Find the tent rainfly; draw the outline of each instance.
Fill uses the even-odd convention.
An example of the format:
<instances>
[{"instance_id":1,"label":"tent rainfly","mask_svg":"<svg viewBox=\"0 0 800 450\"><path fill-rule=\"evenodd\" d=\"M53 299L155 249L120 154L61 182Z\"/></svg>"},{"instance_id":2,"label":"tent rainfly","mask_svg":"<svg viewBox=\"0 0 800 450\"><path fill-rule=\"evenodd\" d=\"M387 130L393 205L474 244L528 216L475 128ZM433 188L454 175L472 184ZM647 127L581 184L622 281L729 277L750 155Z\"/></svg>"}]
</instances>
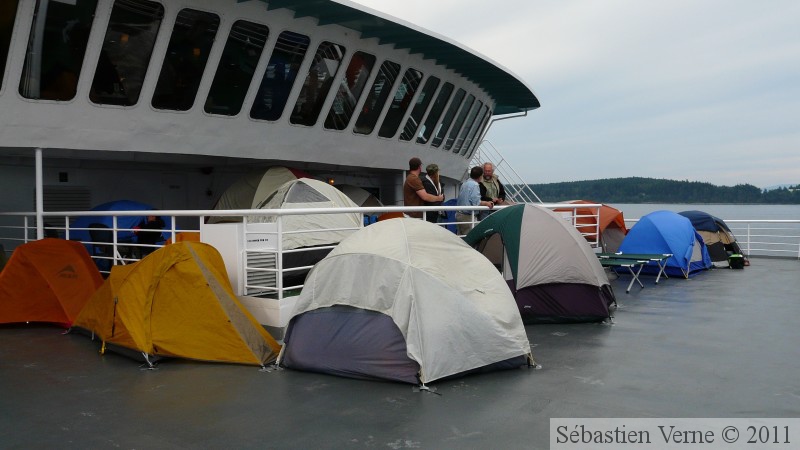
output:
<instances>
[{"instance_id":1,"label":"tent rainfly","mask_svg":"<svg viewBox=\"0 0 800 450\"><path fill-rule=\"evenodd\" d=\"M344 184L335 186L344 193L356 204L361 207L379 207L383 205L377 197L363 188L353 185Z\"/></svg>"},{"instance_id":2,"label":"tent rainfly","mask_svg":"<svg viewBox=\"0 0 800 450\"><path fill-rule=\"evenodd\" d=\"M155 360L162 357L176 357L207 361L250 364L263 366L277 357L280 346L257 322L234 295L221 257L213 246L197 242L180 242L160 249L132 265L114 266L109 277L91 298L73 325L90 331L103 340L103 350L108 344L113 349L128 349L127 353L139 354L152 366Z\"/></svg>"},{"instance_id":3,"label":"tent rainfly","mask_svg":"<svg viewBox=\"0 0 800 450\"><path fill-rule=\"evenodd\" d=\"M309 174L300 170L281 166L272 166L265 170L255 171L243 176L226 189L215 204L213 209L220 210L257 209L259 204L272 195L280 186L289 181L301 178L311 178ZM210 224L223 222L240 221L237 217L212 216L207 220Z\"/></svg>"},{"instance_id":4,"label":"tent rainfly","mask_svg":"<svg viewBox=\"0 0 800 450\"><path fill-rule=\"evenodd\" d=\"M334 213L330 214L299 214L282 216L283 231L304 231L297 233L284 233L283 244L284 250L306 247L335 244L354 232L356 228L364 227L360 213ZM329 184L321 181L308 178L303 178L285 182L273 195L257 205L257 209L295 209L318 208L357 208L358 206L345 194ZM253 216L248 218L248 223L273 223L277 221L277 216Z\"/></svg>"},{"instance_id":5,"label":"tent rainfly","mask_svg":"<svg viewBox=\"0 0 800 450\"><path fill-rule=\"evenodd\" d=\"M283 269L289 269L283 275L283 286L290 286L302 284L310 269L294 269L311 266L326 256L335 245L358 229L364 226L362 214L348 213L291 214L282 216L281 223L283 234L283 250L304 249L296 252L283 253ZM271 196L256 206L260 209L303 209L326 208L358 208L349 197L328 183L308 178L301 178L286 182ZM275 223L278 216L250 216L247 223Z\"/></svg>"},{"instance_id":6,"label":"tent rainfly","mask_svg":"<svg viewBox=\"0 0 800 450\"><path fill-rule=\"evenodd\" d=\"M513 292L523 320L528 323L599 322L610 318L609 307L617 302L607 276L588 242L574 227L559 215L545 208L528 204L521 204L505 208L493 213L482 221L465 236L464 240L484 254L503 274Z\"/></svg>"},{"instance_id":7,"label":"tent rainfly","mask_svg":"<svg viewBox=\"0 0 800 450\"><path fill-rule=\"evenodd\" d=\"M597 242L604 252L617 252L619 247L627 232L627 228L624 219L623 212L609 205L601 204L598 211L596 208L554 209L555 212L575 213L575 225L579 232L590 242ZM574 200L565 202L573 205L590 204L596 204L598 203L586 200Z\"/></svg>"},{"instance_id":8,"label":"tent rainfly","mask_svg":"<svg viewBox=\"0 0 800 450\"><path fill-rule=\"evenodd\" d=\"M689 219L695 229L702 238L708 250L709 255L715 267L730 267L729 258L730 254L742 254L742 251L735 237L728 226L723 220L703 211L687 211L679 212L679 214Z\"/></svg>"},{"instance_id":9,"label":"tent rainfly","mask_svg":"<svg viewBox=\"0 0 800 450\"><path fill-rule=\"evenodd\" d=\"M672 211L659 210L641 217L637 223L631 228L620 246L620 252L634 254L673 254L666 262L664 272L669 276L676 276L688 278L703 270L709 269L713 266L707 250L701 236L696 232L689 219ZM657 274L660 270L656 262L651 262L642 268L642 274Z\"/></svg>"},{"instance_id":10,"label":"tent rainfly","mask_svg":"<svg viewBox=\"0 0 800 450\"><path fill-rule=\"evenodd\" d=\"M49 238L24 244L15 249L5 268L0 274L0 323L44 322L57 323L69 327L89 299L104 281L84 246L78 242Z\"/></svg>"},{"instance_id":11,"label":"tent rainfly","mask_svg":"<svg viewBox=\"0 0 800 450\"><path fill-rule=\"evenodd\" d=\"M287 329L284 348L279 363L285 367L358 378L385 379L417 384L475 371L520 366L532 363L528 339L511 294L505 282L488 261L452 233L439 226L416 219L399 218L379 222L364 228L343 241L324 259L317 264L308 276Z\"/></svg>"}]
</instances>

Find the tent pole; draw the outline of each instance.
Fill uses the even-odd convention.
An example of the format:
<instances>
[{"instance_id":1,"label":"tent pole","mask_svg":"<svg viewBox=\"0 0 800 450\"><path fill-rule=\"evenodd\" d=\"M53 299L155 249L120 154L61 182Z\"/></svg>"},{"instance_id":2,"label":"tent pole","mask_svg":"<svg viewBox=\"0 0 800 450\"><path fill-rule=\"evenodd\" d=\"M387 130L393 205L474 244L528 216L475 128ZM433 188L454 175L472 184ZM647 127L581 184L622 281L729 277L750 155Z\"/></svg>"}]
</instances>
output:
<instances>
[{"instance_id":1,"label":"tent pole","mask_svg":"<svg viewBox=\"0 0 800 450\"><path fill-rule=\"evenodd\" d=\"M43 223L43 180L42 157L42 148L35 148L35 160L36 182L35 192L36 198L36 230L37 240L41 240L44 236Z\"/></svg>"}]
</instances>

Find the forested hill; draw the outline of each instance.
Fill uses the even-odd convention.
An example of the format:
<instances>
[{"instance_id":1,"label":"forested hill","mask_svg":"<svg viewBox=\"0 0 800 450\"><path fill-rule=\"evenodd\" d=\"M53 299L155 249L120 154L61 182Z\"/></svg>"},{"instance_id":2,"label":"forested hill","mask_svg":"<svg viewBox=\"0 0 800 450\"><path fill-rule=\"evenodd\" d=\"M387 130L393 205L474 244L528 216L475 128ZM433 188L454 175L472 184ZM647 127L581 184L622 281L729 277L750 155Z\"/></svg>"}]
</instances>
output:
<instances>
[{"instance_id":1,"label":"forested hill","mask_svg":"<svg viewBox=\"0 0 800 450\"><path fill-rule=\"evenodd\" d=\"M725 203L778 204L800 204L800 185L764 191L755 186L747 184L732 186L717 186L709 183L635 177L620 178L528 185L544 203L568 200L581 199L604 203Z\"/></svg>"}]
</instances>

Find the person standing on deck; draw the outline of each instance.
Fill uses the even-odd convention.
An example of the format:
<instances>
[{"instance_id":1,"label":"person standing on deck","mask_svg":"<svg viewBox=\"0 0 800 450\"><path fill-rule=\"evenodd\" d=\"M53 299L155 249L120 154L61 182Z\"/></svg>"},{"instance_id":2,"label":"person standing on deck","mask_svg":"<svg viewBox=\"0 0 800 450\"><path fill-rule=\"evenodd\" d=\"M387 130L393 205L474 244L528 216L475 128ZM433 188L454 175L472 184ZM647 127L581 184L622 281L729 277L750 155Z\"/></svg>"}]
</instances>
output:
<instances>
[{"instance_id":1,"label":"person standing on deck","mask_svg":"<svg viewBox=\"0 0 800 450\"><path fill-rule=\"evenodd\" d=\"M440 202L444 201L444 195L432 195L426 192L420 177L422 162L419 157L414 157L409 160L409 172L403 186L404 206L424 206L425 202ZM416 218L422 218L422 212L408 212L407 215Z\"/></svg>"},{"instance_id":2,"label":"person standing on deck","mask_svg":"<svg viewBox=\"0 0 800 450\"><path fill-rule=\"evenodd\" d=\"M429 164L426 168L426 172L424 177L421 178L426 192L432 195L444 197L439 177L439 168L437 164ZM426 220L432 223L437 223L441 213L438 211L434 211L430 212L426 212L425 216ZM442 204L442 201L431 202L425 201L424 206L438 206Z\"/></svg>"},{"instance_id":3,"label":"person standing on deck","mask_svg":"<svg viewBox=\"0 0 800 450\"><path fill-rule=\"evenodd\" d=\"M480 181L481 200L493 202L496 205L505 205L509 204L506 200L506 193L503 185L494 173L494 165L490 162L485 162L483 165L483 175ZM482 219L489 215L493 211L482 211L480 218Z\"/></svg>"},{"instance_id":4,"label":"person standing on deck","mask_svg":"<svg viewBox=\"0 0 800 450\"><path fill-rule=\"evenodd\" d=\"M479 182L483 175L483 169L479 166L475 166L470 171L470 179L463 183L460 190L457 201L457 206L488 206L490 209L494 207L494 202L487 200L481 200ZM457 222L468 222L458 224L458 235L466 235L472 227L472 211L457 211L456 216Z\"/></svg>"}]
</instances>

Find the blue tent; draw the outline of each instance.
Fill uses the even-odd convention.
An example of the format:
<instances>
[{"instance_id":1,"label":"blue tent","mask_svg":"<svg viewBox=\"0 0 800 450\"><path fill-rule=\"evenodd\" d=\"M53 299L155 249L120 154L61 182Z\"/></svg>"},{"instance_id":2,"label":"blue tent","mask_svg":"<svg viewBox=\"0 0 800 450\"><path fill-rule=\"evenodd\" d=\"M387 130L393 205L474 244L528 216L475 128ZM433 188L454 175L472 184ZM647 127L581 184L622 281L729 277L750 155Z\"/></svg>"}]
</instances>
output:
<instances>
[{"instance_id":1,"label":"blue tent","mask_svg":"<svg viewBox=\"0 0 800 450\"><path fill-rule=\"evenodd\" d=\"M89 230L73 230L73 228L93 228L89 225L96 224L101 224L108 228L113 228L112 216L82 216L75 219L70 225L70 229L69 240L92 241ZM139 202L128 200L118 200L101 204L92 208L91 211L142 211L155 210L152 206ZM147 217L147 214L139 216L117 216L117 229L132 229L145 221ZM136 242L135 234L131 231L117 231L117 242ZM162 217L165 231L171 229L171 217ZM162 234L161 239L162 241L166 239L168 235Z\"/></svg>"},{"instance_id":2,"label":"blue tent","mask_svg":"<svg viewBox=\"0 0 800 450\"><path fill-rule=\"evenodd\" d=\"M742 251L728 225L721 219L705 212L693 210L680 212L679 214L689 219L696 230L699 233L707 247L713 264L717 267L730 267L729 258L731 254L741 254Z\"/></svg>"},{"instance_id":3,"label":"blue tent","mask_svg":"<svg viewBox=\"0 0 800 450\"><path fill-rule=\"evenodd\" d=\"M723 220L703 211L692 210L690 211L684 211L677 213L689 219L696 230L713 231L717 231L720 229L730 232L731 230Z\"/></svg>"},{"instance_id":4,"label":"blue tent","mask_svg":"<svg viewBox=\"0 0 800 450\"><path fill-rule=\"evenodd\" d=\"M663 254L670 253L674 255L667 260L665 273L670 276L679 276L687 278L695 274L699 271L711 268L712 263L702 238L695 230L690 220L674 212L663 210L659 210L642 217L629 231L619 248L621 253L642 254ZM643 268L642 273L648 273L657 274L659 269L656 263L652 262Z\"/></svg>"}]
</instances>

